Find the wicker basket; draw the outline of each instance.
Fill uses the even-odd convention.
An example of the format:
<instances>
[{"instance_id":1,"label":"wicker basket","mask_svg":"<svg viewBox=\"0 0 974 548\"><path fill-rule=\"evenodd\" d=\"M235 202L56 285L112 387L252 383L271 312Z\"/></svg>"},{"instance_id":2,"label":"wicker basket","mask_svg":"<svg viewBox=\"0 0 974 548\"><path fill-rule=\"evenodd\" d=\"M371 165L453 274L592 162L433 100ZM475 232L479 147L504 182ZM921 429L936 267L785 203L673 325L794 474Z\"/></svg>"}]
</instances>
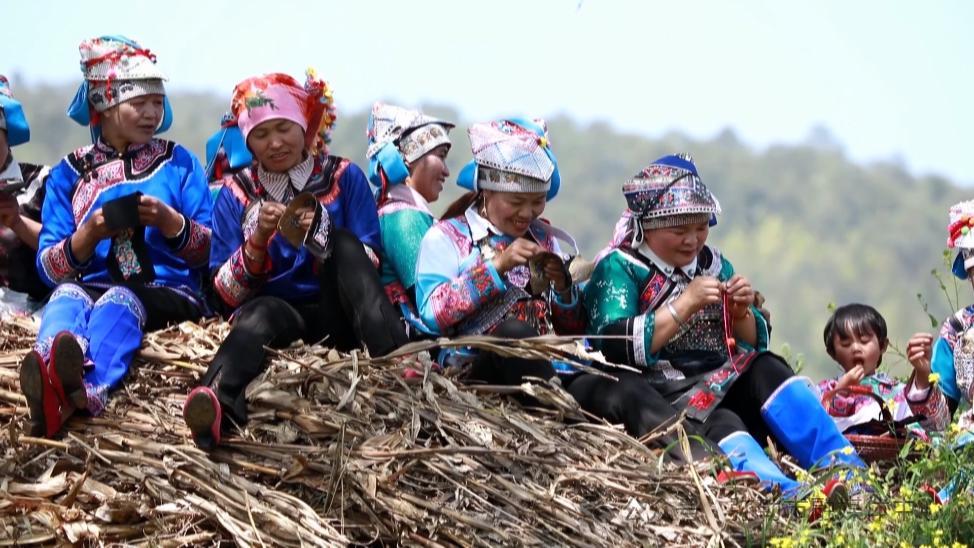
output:
<instances>
[{"instance_id":1,"label":"wicker basket","mask_svg":"<svg viewBox=\"0 0 974 548\"><path fill-rule=\"evenodd\" d=\"M918 421L920 417L913 417L900 421L894 421L892 416L884 400L873 392L868 386L855 385L841 389L835 389L828 391L823 395L822 402L828 412L831 413L835 396L844 393L869 396L878 402L881 410L881 416L859 426L860 429L866 430L871 433L849 434L844 434L862 459L868 463L892 460L896 459L908 441L906 425Z\"/></svg>"}]
</instances>

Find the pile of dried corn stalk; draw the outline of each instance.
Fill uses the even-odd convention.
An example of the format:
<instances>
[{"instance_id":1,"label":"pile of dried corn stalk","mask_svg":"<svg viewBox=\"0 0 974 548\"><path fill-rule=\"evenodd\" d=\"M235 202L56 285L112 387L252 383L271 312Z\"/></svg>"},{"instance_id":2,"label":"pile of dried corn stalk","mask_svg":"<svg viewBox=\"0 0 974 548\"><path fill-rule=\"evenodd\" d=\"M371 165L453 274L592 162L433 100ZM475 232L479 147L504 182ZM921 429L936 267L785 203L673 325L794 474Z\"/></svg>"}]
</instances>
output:
<instances>
[{"instance_id":1,"label":"pile of dried corn stalk","mask_svg":"<svg viewBox=\"0 0 974 548\"><path fill-rule=\"evenodd\" d=\"M249 389L250 423L210 455L195 448L181 419L181 405L228 330L224 323L184 324L149 336L124 386L114 393L104 416L75 417L57 440L41 440L23 435L26 408L17 384L19 359L32 343L35 325L26 318L6 318L0 326L0 545L64 542L148 544L163 546L196 545L229 541L241 545L338 545L357 544L464 545L530 545L745 544L763 520L767 502L752 488L717 486L708 464L679 468L660 464L659 454L610 425L582 421L572 398L555 386L525 386L545 407L528 409L502 394L511 388L465 386L448 377L429 372L420 384L405 384L398 366L317 346L298 346L272 353L272 367ZM529 342L501 348L514 353L553 353L551 343ZM497 344L479 339L480 347Z\"/></svg>"}]
</instances>

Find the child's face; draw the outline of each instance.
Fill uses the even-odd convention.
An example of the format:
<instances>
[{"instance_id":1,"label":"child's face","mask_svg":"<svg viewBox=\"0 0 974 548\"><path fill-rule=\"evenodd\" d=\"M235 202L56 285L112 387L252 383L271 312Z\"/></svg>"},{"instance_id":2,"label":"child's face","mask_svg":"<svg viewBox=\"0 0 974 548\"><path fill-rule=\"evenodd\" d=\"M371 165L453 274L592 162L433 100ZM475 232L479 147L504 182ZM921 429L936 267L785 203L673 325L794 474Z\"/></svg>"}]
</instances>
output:
<instances>
[{"instance_id":1,"label":"child's face","mask_svg":"<svg viewBox=\"0 0 974 548\"><path fill-rule=\"evenodd\" d=\"M861 366L866 376L874 373L886 348L884 343L877 338L876 334L870 331L856 335L850 328L845 337L837 333L833 336L834 352L834 359L842 367L844 371L848 371L857 366Z\"/></svg>"}]
</instances>

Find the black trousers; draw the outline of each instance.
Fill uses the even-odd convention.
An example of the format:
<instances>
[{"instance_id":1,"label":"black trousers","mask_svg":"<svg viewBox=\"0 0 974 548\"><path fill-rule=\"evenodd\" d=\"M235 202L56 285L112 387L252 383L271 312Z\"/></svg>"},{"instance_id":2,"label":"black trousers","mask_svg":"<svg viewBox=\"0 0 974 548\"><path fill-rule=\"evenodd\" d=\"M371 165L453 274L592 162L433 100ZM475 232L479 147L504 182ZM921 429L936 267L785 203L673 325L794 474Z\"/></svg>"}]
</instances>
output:
<instances>
[{"instance_id":1,"label":"black trousers","mask_svg":"<svg viewBox=\"0 0 974 548\"><path fill-rule=\"evenodd\" d=\"M239 424L247 422L245 389L267 366L264 347L284 347L301 338L309 345L320 342L344 351L365 346L373 357L388 354L409 341L398 312L385 295L376 270L358 239L352 233L336 229L332 234L332 255L322 263L319 271L320 295L316 302L300 303L269 296L258 297L241 306L234 314L232 329L221 345L202 380L202 384L214 387L226 414Z\"/></svg>"},{"instance_id":2,"label":"black trousers","mask_svg":"<svg viewBox=\"0 0 974 548\"><path fill-rule=\"evenodd\" d=\"M691 439L691 456L696 459L718 451L716 443L735 431L748 431L763 445L770 433L761 416L760 408L780 384L793 375L791 368L777 356L767 353L758 357L733 385L720 404L703 423L687 419L683 425ZM664 429L678 419L680 411L672 404L683 392L664 397L644 375L628 372L613 372L618 381L593 375L580 375L569 381L568 390L585 410L610 422L623 424L629 434L635 437L641 437L657 429ZM675 445L677 437L670 435L655 441L652 446L667 449L668 456L674 460L685 460L686 456Z\"/></svg>"},{"instance_id":3,"label":"black trousers","mask_svg":"<svg viewBox=\"0 0 974 548\"><path fill-rule=\"evenodd\" d=\"M144 308L146 315L146 321L143 331L149 333L183 321L195 321L206 315L208 311L203 302L187 295L180 291L161 286L147 286L139 284L91 284L71 282L66 282L81 287L95 302L111 288L115 286L124 287L134 293Z\"/></svg>"},{"instance_id":4,"label":"black trousers","mask_svg":"<svg viewBox=\"0 0 974 548\"><path fill-rule=\"evenodd\" d=\"M491 352L481 351L474 360L468 376L469 380L501 385L516 385L525 382L524 377L535 377L547 380L557 374L549 361L540 359L529 359L501 356ZM491 336L514 339L520 339L538 336L538 332L536 328L522 321L514 319L508 319L499 324L490 334Z\"/></svg>"}]
</instances>

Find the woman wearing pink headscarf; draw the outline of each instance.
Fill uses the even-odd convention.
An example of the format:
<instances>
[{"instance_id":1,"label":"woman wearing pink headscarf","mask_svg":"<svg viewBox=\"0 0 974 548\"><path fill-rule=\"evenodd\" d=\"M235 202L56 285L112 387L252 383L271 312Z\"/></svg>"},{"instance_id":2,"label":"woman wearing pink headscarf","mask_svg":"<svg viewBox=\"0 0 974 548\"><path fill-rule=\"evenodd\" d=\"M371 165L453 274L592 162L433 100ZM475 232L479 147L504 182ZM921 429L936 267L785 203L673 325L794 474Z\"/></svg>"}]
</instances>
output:
<instances>
[{"instance_id":1,"label":"woman wearing pink headscarf","mask_svg":"<svg viewBox=\"0 0 974 548\"><path fill-rule=\"evenodd\" d=\"M215 292L223 308L233 311L233 327L197 388L190 395L183 410L196 444L208 449L219 442L224 413L240 425L246 421L245 387L266 368L264 346L285 346L298 339L313 343L327 339L327 344L345 350L365 346L372 356L385 355L408 341L398 312L386 297L379 280L377 252L381 250L376 204L363 171L348 159L329 155L326 147L335 116L330 89L310 71L303 87L289 75L274 73L243 80L234 90L231 107L243 140L255 159L251 166L225 178L214 207L213 240L210 262Z\"/></svg>"}]
</instances>

